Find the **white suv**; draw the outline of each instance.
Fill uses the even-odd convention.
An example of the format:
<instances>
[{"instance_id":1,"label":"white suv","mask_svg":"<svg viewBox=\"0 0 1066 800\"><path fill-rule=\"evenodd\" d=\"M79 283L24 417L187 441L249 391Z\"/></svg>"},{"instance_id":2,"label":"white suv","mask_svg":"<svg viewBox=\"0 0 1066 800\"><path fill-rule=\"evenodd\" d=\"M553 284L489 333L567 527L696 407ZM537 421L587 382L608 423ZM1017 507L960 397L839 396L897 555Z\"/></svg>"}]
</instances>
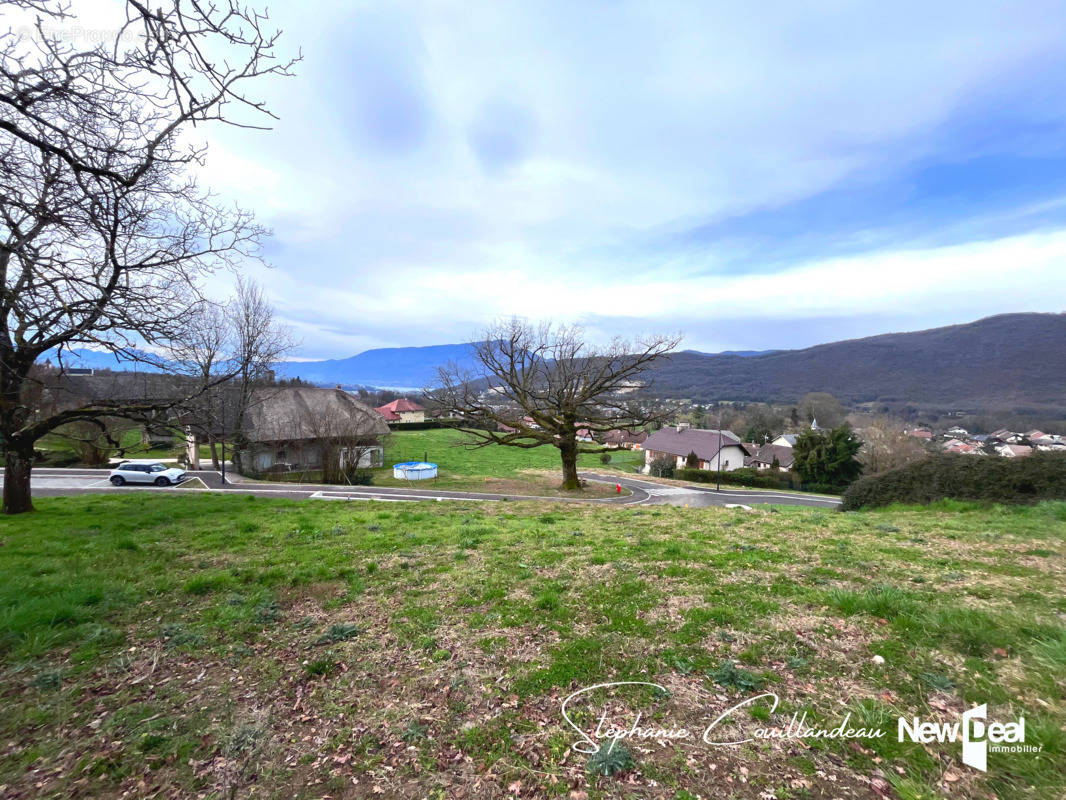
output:
<instances>
[{"instance_id":1,"label":"white suv","mask_svg":"<svg viewBox=\"0 0 1066 800\"><path fill-rule=\"evenodd\" d=\"M127 461L121 463L110 472L109 481L116 486L121 486L127 483L139 483L154 484L158 486L167 486L180 483L187 478L185 470L174 467L168 467L162 463L156 462L147 462Z\"/></svg>"}]
</instances>

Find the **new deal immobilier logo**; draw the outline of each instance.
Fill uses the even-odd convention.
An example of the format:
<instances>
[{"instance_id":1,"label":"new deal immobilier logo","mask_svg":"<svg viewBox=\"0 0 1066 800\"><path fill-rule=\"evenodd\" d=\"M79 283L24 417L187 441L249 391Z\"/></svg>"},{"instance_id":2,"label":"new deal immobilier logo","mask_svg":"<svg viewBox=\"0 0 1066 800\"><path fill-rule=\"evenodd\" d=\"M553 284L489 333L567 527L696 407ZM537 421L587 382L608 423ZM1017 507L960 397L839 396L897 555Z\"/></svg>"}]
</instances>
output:
<instances>
[{"instance_id":1,"label":"new deal immobilier logo","mask_svg":"<svg viewBox=\"0 0 1066 800\"><path fill-rule=\"evenodd\" d=\"M933 742L958 741L961 734L963 763L982 771L987 771L987 752L1039 752L1043 747L1025 746L1025 717L1009 723L996 722L986 723L987 704L982 704L962 713L961 722L947 723L921 722L916 716L909 721L904 717L900 717L898 723L898 740L902 742L909 738L913 742L926 744Z\"/></svg>"}]
</instances>

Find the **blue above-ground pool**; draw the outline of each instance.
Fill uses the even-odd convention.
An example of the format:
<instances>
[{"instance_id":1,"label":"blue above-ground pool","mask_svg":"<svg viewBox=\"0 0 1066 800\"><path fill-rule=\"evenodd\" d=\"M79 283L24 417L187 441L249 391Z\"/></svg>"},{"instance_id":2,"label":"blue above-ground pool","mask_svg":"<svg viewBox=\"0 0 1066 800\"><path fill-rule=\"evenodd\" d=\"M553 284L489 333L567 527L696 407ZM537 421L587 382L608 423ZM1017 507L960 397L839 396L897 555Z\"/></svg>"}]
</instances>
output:
<instances>
[{"instance_id":1,"label":"blue above-ground pool","mask_svg":"<svg viewBox=\"0 0 1066 800\"><path fill-rule=\"evenodd\" d=\"M410 480L422 480L437 477L438 467L437 463L421 462L403 462L394 464L393 469L394 478Z\"/></svg>"}]
</instances>

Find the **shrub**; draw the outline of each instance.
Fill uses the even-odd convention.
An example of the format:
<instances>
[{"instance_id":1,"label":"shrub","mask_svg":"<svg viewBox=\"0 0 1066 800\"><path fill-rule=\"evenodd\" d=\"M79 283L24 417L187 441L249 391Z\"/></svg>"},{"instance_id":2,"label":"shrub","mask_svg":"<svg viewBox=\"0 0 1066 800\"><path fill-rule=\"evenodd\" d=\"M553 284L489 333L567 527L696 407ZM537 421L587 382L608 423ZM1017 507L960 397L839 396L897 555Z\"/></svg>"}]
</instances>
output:
<instances>
[{"instance_id":1,"label":"shrub","mask_svg":"<svg viewBox=\"0 0 1066 800\"><path fill-rule=\"evenodd\" d=\"M649 466L649 474L657 477L670 478L674 477L676 468L674 459L668 458L657 458L652 461Z\"/></svg>"},{"instance_id":2,"label":"shrub","mask_svg":"<svg viewBox=\"0 0 1066 800\"><path fill-rule=\"evenodd\" d=\"M388 424L392 431L411 431L454 428L461 427L471 429L495 430L496 422L450 418L439 418L435 419L428 419L422 422L416 422L402 423L396 422Z\"/></svg>"},{"instance_id":3,"label":"shrub","mask_svg":"<svg viewBox=\"0 0 1066 800\"><path fill-rule=\"evenodd\" d=\"M611 454L606 452L601 454L599 459L601 464L608 465L611 461Z\"/></svg>"},{"instance_id":4,"label":"shrub","mask_svg":"<svg viewBox=\"0 0 1066 800\"><path fill-rule=\"evenodd\" d=\"M798 484L790 473L775 472L771 470L761 471L746 467L735 470L722 472L721 477L724 483L748 487L774 489L798 488ZM702 470L685 468L676 470L675 475L678 479L701 483L716 483L720 474L715 470Z\"/></svg>"},{"instance_id":5,"label":"shrub","mask_svg":"<svg viewBox=\"0 0 1066 800\"><path fill-rule=\"evenodd\" d=\"M946 499L1009 504L1031 504L1042 500L1059 499L1066 495L1066 454L1037 452L1028 456L1016 458L985 456L943 454L878 475L862 478L850 486L843 496L843 510L884 506L893 503L926 504Z\"/></svg>"}]
</instances>

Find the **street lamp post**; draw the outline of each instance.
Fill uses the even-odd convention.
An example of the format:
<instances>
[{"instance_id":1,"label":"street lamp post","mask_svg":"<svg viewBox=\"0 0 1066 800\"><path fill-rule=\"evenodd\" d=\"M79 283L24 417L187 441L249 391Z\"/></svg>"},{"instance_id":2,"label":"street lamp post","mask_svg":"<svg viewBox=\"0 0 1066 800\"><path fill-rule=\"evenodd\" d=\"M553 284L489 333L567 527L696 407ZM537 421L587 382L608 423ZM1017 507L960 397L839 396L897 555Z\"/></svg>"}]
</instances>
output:
<instances>
[{"instance_id":1,"label":"street lamp post","mask_svg":"<svg viewBox=\"0 0 1066 800\"><path fill-rule=\"evenodd\" d=\"M719 445L717 455L717 467L718 465L717 476L716 491L720 492L721 486L721 474L722 470L721 457L721 453L723 442L722 430L721 426L722 422L722 416L721 405L719 401L718 414L718 423Z\"/></svg>"},{"instance_id":2,"label":"street lamp post","mask_svg":"<svg viewBox=\"0 0 1066 800\"><path fill-rule=\"evenodd\" d=\"M220 416L221 418L221 482L224 486L226 482L225 471L226 466L225 439L226 435L225 426L225 402L223 397Z\"/></svg>"}]
</instances>

